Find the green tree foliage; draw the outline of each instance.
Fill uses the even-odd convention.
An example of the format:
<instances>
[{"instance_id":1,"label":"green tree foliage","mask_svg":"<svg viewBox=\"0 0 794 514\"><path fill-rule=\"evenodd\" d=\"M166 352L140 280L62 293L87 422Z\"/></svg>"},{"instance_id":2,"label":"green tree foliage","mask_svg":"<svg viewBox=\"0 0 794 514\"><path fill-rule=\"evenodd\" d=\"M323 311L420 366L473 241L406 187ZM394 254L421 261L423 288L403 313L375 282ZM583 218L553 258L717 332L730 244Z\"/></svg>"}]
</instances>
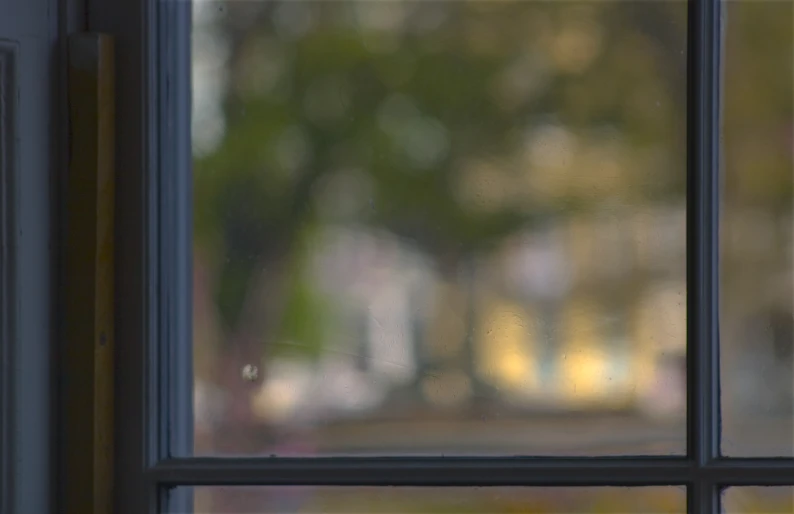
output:
<instances>
[{"instance_id":1,"label":"green tree foliage","mask_svg":"<svg viewBox=\"0 0 794 514\"><path fill-rule=\"evenodd\" d=\"M220 22L231 49L227 69L231 86L223 104L227 128L219 146L195 162L197 243L212 255L220 270L216 286L216 301L225 326L234 331L257 274L293 258L303 233L319 223L357 223L392 232L454 272L463 257L483 252L516 231L551 216L608 202L637 202L679 195L683 182L684 3L676 2L631 6L626 3L462 2L315 2L229 3ZM537 128L557 124L594 148L620 141L628 163L605 182L597 162L570 175L560 194L551 195L534 185L532 175L553 174L527 165L525 155ZM591 186L576 186L590 175Z\"/></svg>"}]
</instances>

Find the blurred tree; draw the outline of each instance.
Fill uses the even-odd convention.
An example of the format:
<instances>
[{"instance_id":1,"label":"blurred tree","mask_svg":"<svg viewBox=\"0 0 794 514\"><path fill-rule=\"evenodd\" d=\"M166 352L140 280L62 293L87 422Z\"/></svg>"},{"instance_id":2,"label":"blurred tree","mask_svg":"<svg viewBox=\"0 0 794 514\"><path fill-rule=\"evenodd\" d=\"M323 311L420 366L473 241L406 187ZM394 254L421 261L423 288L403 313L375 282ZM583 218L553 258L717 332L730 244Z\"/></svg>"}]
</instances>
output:
<instances>
[{"instance_id":1,"label":"blurred tree","mask_svg":"<svg viewBox=\"0 0 794 514\"><path fill-rule=\"evenodd\" d=\"M794 4L787 2L728 2L727 7L723 133L723 199L721 229L722 254L721 267L721 325L723 356L723 376L730 377L723 394L724 424L728 427L758 415L790 417L793 369L791 356L794 346L790 328L794 322L792 282L792 201L794 189L792 170L794 99L792 95L794 71L794 51L792 47ZM747 433L746 439L726 431L725 440L737 446L725 452L731 454L762 434ZM779 452L788 452L788 444L783 444ZM762 391L761 397L744 391Z\"/></svg>"},{"instance_id":2,"label":"blurred tree","mask_svg":"<svg viewBox=\"0 0 794 514\"><path fill-rule=\"evenodd\" d=\"M309 289L295 299L292 286L312 234L325 223L354 223L389 231L432 258L444 280L466 291L466 267L510 234L558 214L610 204L661 201L680 195L684 182L684 122L685 4L680 2L629 4L622 2L297 2L223 3L219 26L230 49L226 70L230 85L223 100L226 129L218 146L195 161L195 226L197 255L212 262L217 271L212 288L225 335L221 339L234 377L244 363L259 361L286 330L303 330L303 338L321 338L322 330L305 327L322 321ZM560 134L587 150L575 173L543 165L543 159L526 152L556 128L544 151L563 155ZM555 189L537 184L555 181Z\"/></svg>"},{"instance_id":3,"label":"blurred tree","mask_svg":"<svg viewBox=\"0 0 794 514\"><path fill-rule=\"evenodd\" d=\"M231 400L247 404L238 373L243 364L260 360L278 338L300 338L314 355L321 343L323 308L301 271L314 235L324 224L353 223L391 232L432 258L444 278L465 290L466 266L513 233L550 217L612 203L679 202L685 187L686 2L454 2L233 2L218 4L223 11L217 24L230 52L221 74L229 74L229 87L222 98L226 129L218 146L196 157L195 168L196 258L211 262L210 288L222 322L221 353L229 358L225 386ZM732 1L729 6L726 70L725 167L726 234L733 234L746 211L763 212L780 221L779 234L791 233L791 5ZM747 238L737 237L741 251L725 251L723 296L735 299L729 320L759 298L773 270L790 265L790 255L779 248L760 253ZM563 155L560 134L573 137L584 156L564 180L564 170L525 156L525 149L545 140L551 154ZM619 166L599 166L599 151L617 147ZM549 127L564 128L550 136Z\"/></svg>"},{"instance_id":4,"label":"blurred tree","mask_svg":"<svg viewBox=\"0 0 794 514\"><path fill-rule=\"evenodd\" d=\"M533 189L522 185L527 171L517 156L534 127L545 124L563 124L570 130L585 130L594 126L614 129L641 142L670 140L677 109L659 109L659 104L672 105L680 91L680 59L664 60L668 53L624 21L634 15L655 29L664 45L676 41L676 10L670 8L670 18L627 11L608 4L554 6L542 3L456 3L324 4L276 2L252 7L247 4L230 4L224 21L232 50L228 66L233 85L225 101L227 130L219 148L196 162L196 230L199 248L215 254L219 271L214 294L230 342L250 361L260 356L282 321L291 264L302 236L319 221L344 221L344 217L389 230L433 257L446 280L459 281L462 259L474 256L531 222L560 210L604 201L600 195L561 195L559 203L533 202ZM330 215L317 210L324 193L335 194L333 183L342 177L367 192L369 209ZM636 190L643 194L663 194L684 182L674 173L663 173ZM627 109L623 101L655 103L657 109ZM315 316L301 316L309 324Z\"/></svg>"}]
</instances>

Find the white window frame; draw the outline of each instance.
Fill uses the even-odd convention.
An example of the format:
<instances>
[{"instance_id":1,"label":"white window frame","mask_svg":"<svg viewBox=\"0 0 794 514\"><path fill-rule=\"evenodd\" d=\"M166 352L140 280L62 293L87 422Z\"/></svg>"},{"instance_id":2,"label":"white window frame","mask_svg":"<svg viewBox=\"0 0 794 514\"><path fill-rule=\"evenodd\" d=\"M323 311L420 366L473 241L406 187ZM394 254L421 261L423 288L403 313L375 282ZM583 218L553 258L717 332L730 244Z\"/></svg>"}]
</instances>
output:
<instances>
[{"instance_id":1,"label":"white window frame","mask_svg":"<svg viewBox=\"0 0 794 514\"><path fill-rule=\"evenodd\" d=\"M117 350L120 364L117 369L117 513L124 514L188 513L190 496L176 497L167 490L179 485L278 485L598 486L687 485L688 511L707 514L719 513L721 488L732 485L794 485L794 459L720 457L718 266L719 172L723 11L720 0L689 0L687 274L688 453L681 457L573 458L419 458L190 458L192 407L191 311L190 44L190 3L186 0L89 0L89 29L113 33L117 37L118 101L118 205Z\"/></svg>"}]
</instances>

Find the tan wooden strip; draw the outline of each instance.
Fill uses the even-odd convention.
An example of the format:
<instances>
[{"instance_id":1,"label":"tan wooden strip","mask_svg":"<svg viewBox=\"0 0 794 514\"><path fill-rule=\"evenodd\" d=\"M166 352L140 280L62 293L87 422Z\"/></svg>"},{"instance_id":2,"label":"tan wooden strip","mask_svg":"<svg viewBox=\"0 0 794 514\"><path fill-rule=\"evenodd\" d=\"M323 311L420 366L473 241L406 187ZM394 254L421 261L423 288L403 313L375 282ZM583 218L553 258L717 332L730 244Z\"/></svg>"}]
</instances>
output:
<instances>
[{"instance_id":1,"label":"tan wooden strip","mask_svg":"<svg viewBox=\"0 0 794 514\"><path fill-rule=\"evenodd\" d=\"M67 192L65 306L66 363L65 382L64 500L66 514L110 514L113 509L113 480L114 300L114 134L115 130L114 79L114 45L111 36L99 34L75 34L69 39L69 72L70 160Z\"/></svg>"}]
</instances>

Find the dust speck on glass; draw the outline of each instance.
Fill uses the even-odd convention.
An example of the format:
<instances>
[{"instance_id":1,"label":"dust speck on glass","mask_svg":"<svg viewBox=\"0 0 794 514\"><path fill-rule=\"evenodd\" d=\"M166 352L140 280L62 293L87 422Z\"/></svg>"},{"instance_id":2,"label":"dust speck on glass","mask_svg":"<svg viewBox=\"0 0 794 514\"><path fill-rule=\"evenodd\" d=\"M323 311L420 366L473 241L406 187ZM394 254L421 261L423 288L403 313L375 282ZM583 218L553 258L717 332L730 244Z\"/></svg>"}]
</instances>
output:
<instances>
[{"instance_id":1,"label":"dust speck on glass","mask_svg":"<svg viewBox=\"0 0 794 514\"><path fill-rule=\"evenodd\" d=\"M258 377L258 367L248 364L243 367L241 372L243 380L254 382Z\"/></svg>"}]
</instances>

